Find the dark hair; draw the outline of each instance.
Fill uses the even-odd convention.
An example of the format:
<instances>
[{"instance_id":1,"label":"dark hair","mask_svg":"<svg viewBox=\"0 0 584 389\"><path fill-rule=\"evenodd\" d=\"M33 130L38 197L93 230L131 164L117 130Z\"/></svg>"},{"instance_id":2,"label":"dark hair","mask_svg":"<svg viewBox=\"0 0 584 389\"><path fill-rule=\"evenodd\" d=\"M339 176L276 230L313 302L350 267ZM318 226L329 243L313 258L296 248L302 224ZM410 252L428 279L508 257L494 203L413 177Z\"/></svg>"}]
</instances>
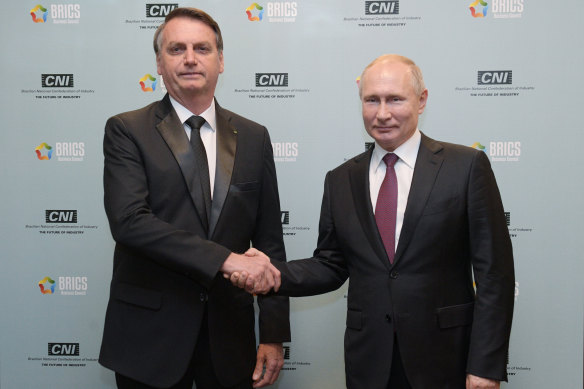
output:
<instances>
[{"instance_id":1,"label":"dark hair","mask_svg":"<svg viewBox=\"0 0 584 389\"><path fill-rule=\"evenodd\" d=\"M218 52L222 52L223 48L223 42L220 28L216 21L208 14L200 9L189 7L179 7L170 12L165 18L165 21L159 26L154 35L153 42L154 50L157 56L158 55L163 31L167 23L171 20L178 17L186 17L191 19L198 20L210 27L215 32L216 38L216 43Z\"/></svg>"}]
</instances>

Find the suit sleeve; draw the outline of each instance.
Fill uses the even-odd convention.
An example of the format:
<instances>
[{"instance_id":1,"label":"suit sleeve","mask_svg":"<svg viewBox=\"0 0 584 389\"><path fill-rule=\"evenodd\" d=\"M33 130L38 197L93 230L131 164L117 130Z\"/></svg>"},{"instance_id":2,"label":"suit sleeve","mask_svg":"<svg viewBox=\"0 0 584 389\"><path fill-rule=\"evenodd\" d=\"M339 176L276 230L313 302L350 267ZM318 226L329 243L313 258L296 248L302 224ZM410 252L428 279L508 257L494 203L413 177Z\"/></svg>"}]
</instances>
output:
<instances>
[{"instance_id":1,"label":"suit sleeve","mask_svg":"<svg viewBox=\"0 0 584 389\"><path fill-rule=\"evenodd\" d=\"M260 202L258 208L256 227L252 239L252 246L263 252L278 263L285 263L286 258L281 219L281 213L276 173L271 142L267 130L265 130L263 149L264 158ZM271 295L269 296L258 296L258 305L260 309L259 320L260 343L278 343L290 341L289 297Z\"/></svg>"},{"instance_id":2,"label":"suit sleeve","mask_svg":"<svg viewBox=\"0 0 584 389\"><path fill-rule=\"evenodd\" d=\"M153 213L148 201L149 195L148 182L143 155L121 117L111 117L106 124L104 140L104 203L114 241L130 250L137 250L141 255L157 262L161 265L186 275L208 288L230 252L227 248L202 238L191 232L179 229L160 219Z\"/></svg>"},{"instance_id":3,"label":"suit sleeve","mask_svg":"<svg viewBox=\"0 0 584 389\"><path fill-rule=\"evenodd\" d=\"M483 152L477 152L471 169L468 193L468 209L470 248L476 287L476 297L467 369L468 373L481 377L502 380L507 380L506 368L513 310L515 281L512 248L500 195L488 158Z\"/></svg>"},{"instance_id":4,"label":"suit sleeve","mask_svg":"<svg viewBox=\"0 0 584 389\"><path fill-rule=\"evenodd\" d=\"M346 263L336 233L331 201L331 172L326 175L319 225L319 234L317 246L312 258L291 261L287 263L273 263L282 273L282 285L279 293L295 297L316 295L326 293L338 289L345 282L349 275Z\"/></svg>"}]
</instances>

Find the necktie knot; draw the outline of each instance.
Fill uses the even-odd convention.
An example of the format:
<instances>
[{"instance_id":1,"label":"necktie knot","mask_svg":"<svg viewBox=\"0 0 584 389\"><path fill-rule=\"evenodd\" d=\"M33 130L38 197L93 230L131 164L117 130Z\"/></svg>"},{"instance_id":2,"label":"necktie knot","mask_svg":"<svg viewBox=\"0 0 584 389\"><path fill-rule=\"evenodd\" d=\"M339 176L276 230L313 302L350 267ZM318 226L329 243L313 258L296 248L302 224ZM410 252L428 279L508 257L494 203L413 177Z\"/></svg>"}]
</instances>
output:
<instances>
[{"instance_id":1,"label":"necktie knot","mask_svg":"<svg viewBox=\"0 0 584 389\"><path fill-rule=\"evenodd\" d=\"M200 130L200 129L206 121L203 117L194 115L187 119L186 123L191 127L191 130Z\"/></svg>"},{"instance_id":2,"label":"necktie knot","mask_svg":"<svg viewBox=\"0 0 584 389\"><path fill-rule=\"evenodd\" d=\"M392 153L387 153L383 158L383 160L385 163L389 168L393 168L393 167L399 158L396 154Z\"/></svg>"}]
</instances>

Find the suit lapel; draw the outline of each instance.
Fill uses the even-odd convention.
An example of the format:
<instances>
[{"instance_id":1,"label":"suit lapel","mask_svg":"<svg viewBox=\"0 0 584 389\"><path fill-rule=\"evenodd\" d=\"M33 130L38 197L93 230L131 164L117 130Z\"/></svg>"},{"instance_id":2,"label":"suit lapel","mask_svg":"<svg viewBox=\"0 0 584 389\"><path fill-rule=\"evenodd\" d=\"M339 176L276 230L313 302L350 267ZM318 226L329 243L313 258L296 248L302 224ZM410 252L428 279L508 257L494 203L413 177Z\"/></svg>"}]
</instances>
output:
<instances>
[{"instance_id":1,"label":"suit lapel","mask_svg":"<svg viewBox=\"0 0 584 389\"><path fill-rule=\"evenodd\" d=\"M204 199L200 182L199 173L196 164L194 152L191 146L182 124L179 119L170 102L168 95L166 95L159 105L156 115L161 120L156 127L173 154L181 170L193 202L195 205L199 218L205 230L208 230L208 223L207 219Z\"/></svg>"},{"instance_id":2,"label":"suit lapel","mask_svg":"<svg viewBox=\"0 0 584 389\"><path fill-rule=\"evenodd\" d=\"M439 143L429 138L422 134L421 142L417 157L403 222L394 262L395 263L400 259L409 244L419 220L421 216L434 185L435 180L443 162L443 156L439 153L443 148Z\"/></svg>"},{"instance_id":3,"label":"suit lapel","mask_svg":"<svg viewBox=\"0 0 584 389\"><path fill-rule=\"evenodd\" d=\"M375 221L373 207L372 209L369 186L369 165L373 149L372 147L370 150L354 158L355 163L351 168L349 172L350 176L350 185L354 201L354 206L363 229L371 246L377 255L379 259L383 262L385 266L389 267L390 263L384 247Z\"/></svg>"},{"instance_id":4,"label":"suit lapel","mask_svg":"<svg viewBox=\"0 0 584 389\"><path fill-rule=\"evenodd\" d=\"M217 150L215 179L211 212L209 233L209 237L212 237L224 204L229 189L234 166L237 138L237 129L231 125L229 116L216 102L216 111L217 131L216 138Z\"/></svg>"}]
</instances>

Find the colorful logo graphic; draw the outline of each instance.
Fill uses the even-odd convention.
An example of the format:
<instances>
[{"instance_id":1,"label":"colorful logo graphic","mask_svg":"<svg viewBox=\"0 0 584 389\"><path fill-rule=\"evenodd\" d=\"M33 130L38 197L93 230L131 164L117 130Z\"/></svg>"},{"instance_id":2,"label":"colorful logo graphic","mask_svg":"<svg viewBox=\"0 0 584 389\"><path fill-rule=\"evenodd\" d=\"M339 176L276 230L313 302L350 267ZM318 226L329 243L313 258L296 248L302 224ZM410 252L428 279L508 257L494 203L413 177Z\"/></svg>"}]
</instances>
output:
<instances>
[{"instance_id":1,"label":"colorful logo graphic","mask_svg":"<svg viewBox=\"0 0 584 389\"><path fill-rule=\"evenodd\" d=\"M38 146L35 149L35 151L39 160L50 160L53 152L52 147L47 144L43 142ZM42 155L41 149L42 150L43 149L47 150L47 155Z\"/></svg>"},{"instance_id":2,"label":"colorful logo graphic","mask_svg":"<svg viewBox=\"0 0 584 389\"><path fill-rule=\"evenodd\" d=\"M142 91L147 92L152 92L156 90L157 82L156 78L149 74L145 74L139 81ZM151 87L146 87L145 82L148 79L152 82Z\"/></svg>"},{"instance_id":3,"label":"colorful logo graphic","mask_svg":"<svg viewBox=\"0 0 584 389\"><path fill-rule=\"evenodd\" d=\"M485 152L485 146L484 146L478 142L476 142L472 144L471 147L475 149L480 150Z\"/></svg>"},{"instance_id":4,"label":"colorful logo graphic","mask_svg":"<svg viewBox=\"0 0 584 389\"><path fill-rule=\"evenodd\" d=\"M247 15L249 21L260 21L262 20L264 11L262 6L261 6L256 3L252 3L246 10ZM259 11L259 12L258 16L252 16L252 11L254 8Z\"/></svg>"},{"instance_id":5,"label":"colorful logo graphic","mask_svg":"<svg viewBox=\"0 0 584 389\"><path fill-rule=\"evenodd\" d=\"M481 0L477 0L470 4L469 8L473 17L475 18L486 17L488 8L488 5L486 1ZM478 9L479 2L482 7L482 11L478 11L478 10L474 8L477 7Z\"/></svg>"},{"instance_id":6,"label":"colorful logo graphic","mask_svg":"<svg viewBox=\"0 0 584 389\"><path fill-rule=\"evenodd\" d=\"M48 276L39 281L38 285L42 294L53 294L55 289L55 281L50 278Z\"/></svg>"},{"instance_id":7,"label":"colorful logo graphic","mask_svg":"<svg viewBox=\"0 0 584 389\"><path fill-rule=\"evenodd\" d=\"M30 10L30 12L32 19L34 23L45 23L47 19L48 14L48 10L41 5L35 5L37 6ZM37 17L36 12L40 10L42 13L42 19L41 17Z\"/></svg>"}]
</instances>

